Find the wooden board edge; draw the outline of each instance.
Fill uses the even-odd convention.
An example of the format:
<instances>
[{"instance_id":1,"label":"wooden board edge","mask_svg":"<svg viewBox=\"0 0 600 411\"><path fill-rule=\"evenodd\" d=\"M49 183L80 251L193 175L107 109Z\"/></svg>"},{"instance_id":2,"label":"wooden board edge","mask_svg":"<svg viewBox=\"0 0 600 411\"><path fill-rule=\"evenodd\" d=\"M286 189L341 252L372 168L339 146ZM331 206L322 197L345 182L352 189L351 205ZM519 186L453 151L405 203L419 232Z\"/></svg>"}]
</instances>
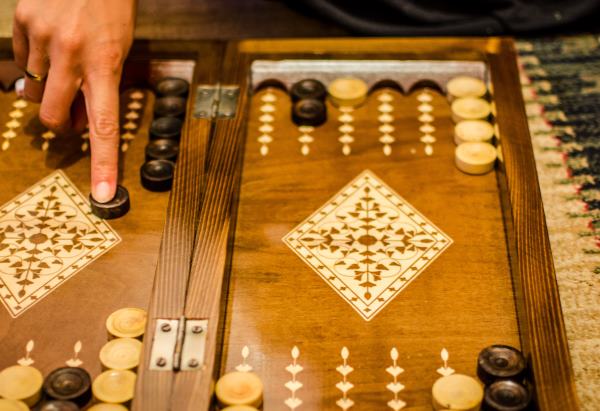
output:
<instances>
[{"instance_id":1,"label":"wooden board edge","mask_svg":"<svg viewBox=\"0 0 600 411\"><path fill-rule=\"evenodd\" d=\"M131 410L168 410L174 377L174 371L149 371L152 342L154 338L154 325L157 318L177 319L183 314L191 263L195 245L196 235L204 190L206 158L212 126L210 120L192 118L193 106L196 90L191 86L181 147L169 203L149 309L141 364L138 370L135 398ZM224 44L211 42L209 43L190 43L188 52L192 51L195 56L194 84L216 81L221 63Z\"/></svg>"},{"instance_id":2,"label":"wooden board edge","mask_svg":"<svg viewBox=\"0 0 600 411\"><path fill-rule=\"evenodd\" d=\"M504 40L488 54L498 116L504 162L498 175L500 186L505 189L502 201L516 300L516 304L524 353L529 361L531 377L534 383L536 401L539 409L546 411L579 410L579 405L575 389L573 372L561 307L560 299L543 206L524 104L521 95L521 88L513 43L511 39Z\"/></svg>"}]
</instances>

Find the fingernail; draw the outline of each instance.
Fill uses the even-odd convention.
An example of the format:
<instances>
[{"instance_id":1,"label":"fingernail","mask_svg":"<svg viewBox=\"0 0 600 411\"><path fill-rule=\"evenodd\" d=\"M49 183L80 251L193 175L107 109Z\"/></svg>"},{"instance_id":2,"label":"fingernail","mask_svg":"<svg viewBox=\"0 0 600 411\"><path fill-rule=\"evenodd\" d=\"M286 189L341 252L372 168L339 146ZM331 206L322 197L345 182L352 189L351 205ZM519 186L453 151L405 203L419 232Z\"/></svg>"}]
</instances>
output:
<instances>
[{"instance_id":1,"label":"fingernail","mask_svg":"<svg viewBox=\"0 0 600 411\"><path fill-rule=\"evenodd\" d=\"M103 203L110 201L112 199L113 195L111 188L108 182L103 181L95 185L95 189L93 195L94 199L98 202Z\"/></svg>"}]
</instances>

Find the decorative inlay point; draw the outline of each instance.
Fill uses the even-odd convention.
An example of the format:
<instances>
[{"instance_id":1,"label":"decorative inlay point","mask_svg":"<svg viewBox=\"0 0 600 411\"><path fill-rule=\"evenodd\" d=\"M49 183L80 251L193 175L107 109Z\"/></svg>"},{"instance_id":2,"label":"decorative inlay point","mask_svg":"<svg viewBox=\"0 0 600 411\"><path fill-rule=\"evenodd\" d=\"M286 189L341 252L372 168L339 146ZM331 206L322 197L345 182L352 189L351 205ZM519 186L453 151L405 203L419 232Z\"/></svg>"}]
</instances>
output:
<instances>
[{"instance_id":1,"label":"decorative inlay point","mask_svg":"<svg viewBox=\"0 0 600 411\"><path fill-rule=\"evenodd\" d=\"M248 346L244 346L241 351L242 359L242 363L236 366L235 369L240 372L249 372L253 370L253 367L247 363L247 360L249 356L250 351Z\"/></svg>"},{"instance_id":2,"label":"decorative inlay point","mask_svg":"<svg viewBox=\"0 0 600 411\"><path fill-rule=\"evenodd\" d=\"M433 99L428 89L425 89L417 96L417 100L421 103L418 107L418 111L421 113L418 118L422 124L419 128L419 131L424 134L420 140L424 145L425 143L424 151L427 156L433 155L433 144L437 140L431 135L435 132L435 128L431 123L433 122L434 118L432 114L434 107L430 103Z\"/></svg>"},{"instance_id":3,"label":"decorative inlay point","mask_svg":"<svg viewBox=\"0 0 600 411\"><path fill-rule=\"evenodd\" d=\"M270 92L268 92L261 96L261 101L264 103L260 106L260 110L263 114L259 118L260 123L258 129L260 136L256 139L260 145L259 151L262 156L266 156L269 152L269 145L273 140L272 132L274 131L274 127L272 123L274 122L275 118L271 113L275 113L276 107L274 104L277 100L277 96Z\"/></svg>"},{"instance_id":4,"label":"decorative inlay point","mask_svg":"<svg viewBox=\"0 0 600 411\"><path fill-rule=\"evenodd\" d=\"M451 239L370 171L365 170L321 207L291 231L283 240L288 246L367 321L373 318L452 243Z\"/></svg>"},{"instance_id":5,"label":"decorative inlay point","mask_svg":"<svg viewBox=\"0 0 600 411\"><path fill-rule=\"evenodd\" d=\"M22 358L17 361L18 364L22 366L31 366L35 362L31 357L31 352L33 351L34 347L34 341L30 339L26 345L26 350L25 357Z\"/></svg>"},{"instance_id":6,"label":"decorative inlay point","mask_svg":"<svg viewBox=\"0 0 600 411\"><path fill-rule=\"evenodd\" d=\"M455 370L448 366L449 354L445 347L443 348L440 355L443 362L443 363L442 367L438 368L437 371L440 375L444 376L448 376L454 374Z\"/></svg>"},{"instance_id":7,"label":"decorative inlay point","mask_svg":"<svg viewBox=\"0 0 600 411\"><path fill-rule=\"evenodd\" d=\"M347 378L350 373L354 370L348 363L349 351L347 347L343 347L341 351L341 356L344 364L338 366L336 369L337 372L342 375L342 380L336 384L336 388L342 392L342 397L336 401L336 405L340 408L345 411L350 408L354 405L354 401L348 397L348 393L354 386Z\"/></svg>"},{"instance_id":8,"label":"decorative inlay point","mask_svg":"<svg viewBox=\"0 0 600 411\"><path fill-rule=\"evenodd\" d=\"M354 141L352 134L355 130L351 123L354 121L354 117L351 113L354 111L353 107L347 106L342 106L338 108L342 114L338 118L341 124L338 129L342 135L340 136L338 140L342 145L342 153L346 156L351 155L351 145Z\"/></svg>"},{"instance_id":9,"label":"decorative inlay point","mask_svg":"<svg viewBox=\"0 0 600 411\"><path fill-rule=\"evenodd\" d=\"M291 351L292 360L292 364L290 364L286 367L286 371L292 375L292 380L285 382L285 387L291 392L291 396L284 401L285 405L291 410L294 410L302 404L302 400L296 396L296 392L304 385L296 379L297 374L301 372L303 368L298 362L299 355L300 353L298 348L294 346Z\"/></svg>"},{"instance_id":10,"label":"decorative inlay point","mask_svg":"<svg viewBox=\"0 0 600 411\"><path fill-rule=\"evenodd\" d=\"M397 365L397 361L399 356L397 349L393 347L390 353L390 356L392 360L392 365L386 368L386 372L393 377L393 381L386 385L386 389L392 392L394 396L392 400L388 401L388 406L395 411L398 411L406 406L406 402L398 398L398 394L403 390L404 390L405 386L397 380L399 375L405 371Z\"/></svg>"},{"instance_id":11,"label":"decorative inlay point","mask_svg":"<svg viewBox=\"0 0 600 411\"><path fill-rule=\"evenodd\" d=\"M130 145L135 138L139 125L138 121L141 116L139 112L143 107L143 100L145 96L144 92L140 90L133 90L128 95L130 103L126 106L130 109L123 117L127 120L122 127L124 131L121 135L121 144L120 148L122 152L127 152ZM86 140L82 146L82 151L86 151L89 147L87 141L89 138L89 132L87 139L81 136Z\"/></svg>"},{"instance_id":12,"label":"decorative inlay point","mask_svg":"<svg viewBox=\"0 0 600 411\"><path fill-rule=\"evenodd\" d=\"M395 143L395 139L392 135L395 129L391 123L393 122L394 118L392 114L394 110L394 106L389 103L393 100L393 95L387 92L383 92L376 98L383 103L378 106L378 113L379 111L378 119L379 125L378 129L381 134L379 141L383 145L382 149L385 156L390 156L392 152L391 144Z\"/></svg>"},{"instance_id":13,"label":"decorative inlay point","mask_svg":"<svg viewBox=\"0 0 600 411\"><path fill-rule=\"evenodd\" d=\"M82 348L82 344L81 341L77 341L74 345L73 352L74 350L73 358L70 359L65 362L66 365L70 367L78 367L82 365L83 361L78 358L79 354L80 353Z\"/></svg>"},{"instance_id":14,"label":"decorative inlay point","mask_svg":"<svg viewBox=\"0 0 600 411\"><path fill-rule=\"evenodd\" d=\"M21 109L25 108L28 104L25 100L21 98L17 98L12 104L14 110L9 112L9 116L10 120L5 124L6 130L2 133L3 141L0 147L2 151L8 150L10 146L11 140L18 136L15 130L21 126L21 122L19 120L25 115Z\"/></svg>"}]
</instances>

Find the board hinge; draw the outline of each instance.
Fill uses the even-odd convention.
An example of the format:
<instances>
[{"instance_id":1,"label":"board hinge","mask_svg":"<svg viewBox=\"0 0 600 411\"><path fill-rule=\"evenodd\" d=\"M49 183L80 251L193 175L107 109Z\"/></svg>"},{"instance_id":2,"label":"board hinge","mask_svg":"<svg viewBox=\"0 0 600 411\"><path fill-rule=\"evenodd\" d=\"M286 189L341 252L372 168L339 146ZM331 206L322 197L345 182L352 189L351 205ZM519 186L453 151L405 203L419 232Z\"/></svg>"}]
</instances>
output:
<instances>
[{"instance_id":1,"label":"board hinge","mask_svg":"<svg viewBox=\"0 0 600 411\"><path fill-rule=\"evenodd\" d=\"M208 320L196 319L188 319L182 317L179 319L156 319L154 338L152 342L149 369L160 371L193 371L202 369L204 362L204 357Z\"/></svg>"},{"instance_id":2,"label":"board hinge","mask_svg":"<svg viewBox=\"0 0 600 411\"><path fill-rule=\"evenodd\" d=\"M239 87L234 85L223 85L219 84L213 85L206 85L199 85L197 88L193 114L195 118L210 119L230 119L235 117L237 109L237 105L239 93Z\"/></svg>"}]
</instances>

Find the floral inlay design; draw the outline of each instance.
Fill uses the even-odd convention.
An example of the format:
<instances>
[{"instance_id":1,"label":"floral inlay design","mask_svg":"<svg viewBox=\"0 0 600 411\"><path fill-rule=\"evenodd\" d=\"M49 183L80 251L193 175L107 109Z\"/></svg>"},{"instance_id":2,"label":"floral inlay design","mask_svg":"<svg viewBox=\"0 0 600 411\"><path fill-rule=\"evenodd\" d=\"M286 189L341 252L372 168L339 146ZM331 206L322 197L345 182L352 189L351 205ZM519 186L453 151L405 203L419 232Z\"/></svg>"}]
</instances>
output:
<instances>
[{"instance_id":1,"label":"floral inlay design","mask_svg":"<svg viewBox=\"0 0 600 411\"><path fill-rule=\"evenodd\" d=\"M362 173L307 219L296 227L284 238L284 242L315 271L367 321L372 319L452 243L451 239L422 215L405 200L382 182L369 170Z\"/></svg>"},{"instance_id":2,"label":"floral inlay design","mask_svg":"<svg viewBox=\"0 0 600 411\"><path fill-rule=\"evenodd\" d=\"M94 216L91 212L88 201L67 178L65 174L59 170L42 180L22 194L0 208L0 299L13 318L21 314L91 262L120 242L120 238L106 222Z\"/></svg>"}]
</instances>

